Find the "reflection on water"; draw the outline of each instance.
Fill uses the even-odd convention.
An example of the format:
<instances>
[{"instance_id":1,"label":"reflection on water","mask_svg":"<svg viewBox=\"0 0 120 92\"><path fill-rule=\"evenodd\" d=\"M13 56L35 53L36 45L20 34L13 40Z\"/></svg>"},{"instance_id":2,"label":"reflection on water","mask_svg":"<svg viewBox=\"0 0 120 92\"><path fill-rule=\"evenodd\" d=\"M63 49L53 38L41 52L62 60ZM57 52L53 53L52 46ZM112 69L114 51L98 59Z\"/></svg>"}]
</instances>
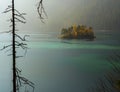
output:
<instances>
[{"instance_id":1,"label":"reflection on water","mask_svg":"<svg viewBox=\"0 0 120 92\"><path fill-rule=\"evenodd\" d=\"M92 41L70 40L64 40L58 39L52 34L43 34L38 35L38 34L31 35L30 42L28 42L28 47L31 49L29 49L26 57L19 59L17 63L18 65L23 71L22 70L23 75L35 83L36 87L35 92L88 92L89 87L93 86L94 84L93 80L94 82L98 77L102 77L110 68L110 65L106 60L107 57L113 54L113 52L119 52L120 48L120 43L118 38L115 39L115 34L112 36L108 34L104 33L106 34L100 33L102 34L96 34L98 35L95 41L90 42ZM11 74L11 61L10 57L6 57L5 53L1 52L3 53L0 56L0 60L1 60L0 64L1 66L0 73L4 75L0 76L0 81L4 81L4 83L0 83L0 92L7 92L11 90L11 83L10 83L12 78L10 72ZM5 85L7 85L9 88L6 89Z\"/></svg>"}]
</instances>

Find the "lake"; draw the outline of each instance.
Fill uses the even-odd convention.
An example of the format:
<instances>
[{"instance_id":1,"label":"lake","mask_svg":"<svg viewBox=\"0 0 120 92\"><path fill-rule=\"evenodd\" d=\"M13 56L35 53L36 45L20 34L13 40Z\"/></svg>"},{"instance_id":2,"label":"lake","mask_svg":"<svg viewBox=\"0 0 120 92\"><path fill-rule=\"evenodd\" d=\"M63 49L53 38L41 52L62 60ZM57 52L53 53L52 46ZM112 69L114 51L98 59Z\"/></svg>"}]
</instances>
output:
<instances>
[{"instance_id":1,"label":"lake","mask_svg":"<svg viewBox=\"0 0 120 92\"><path fill-rule=\"evenodd\" d=\"M51 32L46 32L39 34L30 34L30 38L28 38L29 42L27 42L29 48L25 57L19 59L18 58L17 65L22 71L22 75L24 76L34 83L35 83L35 92L88 92L88 90L96 85L95 82L98 78L102 78L109 70L110 72L111 66L107 60L111 55L114 55L114 53L120 53L120 32L116 31L102 30L100 30L95 33L97 38L93 41L79 40L73 39L75 40L66 40L58 39L56 34L58 34L59 33ZM0 92L10 92L12 89L12 58L6 55L10 53L10 52L1 51L0 58ZM9 36L4 36L0 37L3 40L0 40L0 47L4 46L4 44L8 44L9 42ZM21 53L25 54L23 50L18 50L20 55Z\"/></svg>"}]
</instances>

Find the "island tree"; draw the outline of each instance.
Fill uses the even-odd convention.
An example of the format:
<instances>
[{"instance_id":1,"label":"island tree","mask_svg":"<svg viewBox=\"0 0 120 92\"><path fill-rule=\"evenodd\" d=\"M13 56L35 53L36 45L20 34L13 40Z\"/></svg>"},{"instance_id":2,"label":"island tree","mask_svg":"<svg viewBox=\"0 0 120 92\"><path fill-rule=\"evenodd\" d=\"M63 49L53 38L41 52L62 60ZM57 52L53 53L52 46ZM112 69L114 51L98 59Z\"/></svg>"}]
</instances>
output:
<instances>
[{"instance_id":1,"label":"island tree","mask_svg":"<svg viewBox=\"0 0 120 92\"><path fill-rule=\"evenodd\" d=\"M74 25L71 27L67 28L63 28L61 31L61 33L60 38L65 39L89 39L93 40L95 38L94 33L92 27L87 27L83 25L80 25L76 26L78 25Z\"/></svg>"}]
</instances>

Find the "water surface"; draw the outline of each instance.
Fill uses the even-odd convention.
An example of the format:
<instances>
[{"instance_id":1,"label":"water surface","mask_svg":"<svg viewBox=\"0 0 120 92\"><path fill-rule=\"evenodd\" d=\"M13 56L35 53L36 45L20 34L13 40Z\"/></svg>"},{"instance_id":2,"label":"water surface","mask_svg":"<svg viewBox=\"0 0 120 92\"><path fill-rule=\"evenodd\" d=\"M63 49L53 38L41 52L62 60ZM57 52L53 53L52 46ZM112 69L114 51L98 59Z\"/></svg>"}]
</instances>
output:
<instances>
[{"instance_id":1,"label":"water surface","mask_svg":"<svg viewBox=\"0 0 120 92\"><path fill-rule=\"evenodd\" d=\"M79 40L62 40L57 38L54 32L50 32L48 33L36 34L32 34L29 40L28 45L29 49L26 56L18 60L17 65L19 67L23 70L22 74L33 82L35 83L35 92L88 92L89 88L96 84L93 82L99 78L103 77L104 74L111 69L111 65L107 62L107 58L115 53L119 53L120 51L120 46L118 33L102 32L97 32L96 34L97 38L93 41ZM10 92L10 91L12 87L11 80L12 76L11 71L11 58L6 56L6 55L3 51L0 55L0 61L1 59L0 66L0 73L4 75L0 75L0 81L4 81L0 83L0 92ZM23 53L23 51L19 49L20 53ZM0 44L3 44L2 40ZM7 90L6 86L8 86Z\"/></svg>"}]
</instances>

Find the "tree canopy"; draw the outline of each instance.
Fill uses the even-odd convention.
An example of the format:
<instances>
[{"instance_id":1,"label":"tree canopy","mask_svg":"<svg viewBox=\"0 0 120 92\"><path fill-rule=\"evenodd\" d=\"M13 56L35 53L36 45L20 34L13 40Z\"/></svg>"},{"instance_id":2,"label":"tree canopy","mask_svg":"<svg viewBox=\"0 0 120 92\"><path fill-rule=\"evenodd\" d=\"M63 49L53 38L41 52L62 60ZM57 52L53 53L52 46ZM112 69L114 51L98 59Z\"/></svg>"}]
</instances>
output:
<instances>
[{"instance_id":1,"label":"tree canopy","mask_svg":"<svg viewBox=\"0 0 120 92\"><path fill-rule=\"evenodd\" d=\"M62 38L66 39L64 38L69 39L94 39L95 38L94 34L93 29L92 27L87 27L84 25L80 25L76 26L78 25L74 25L68 28L64 28L61 30L61 34L60 38Z\"/></svg>"}]
</instances>

